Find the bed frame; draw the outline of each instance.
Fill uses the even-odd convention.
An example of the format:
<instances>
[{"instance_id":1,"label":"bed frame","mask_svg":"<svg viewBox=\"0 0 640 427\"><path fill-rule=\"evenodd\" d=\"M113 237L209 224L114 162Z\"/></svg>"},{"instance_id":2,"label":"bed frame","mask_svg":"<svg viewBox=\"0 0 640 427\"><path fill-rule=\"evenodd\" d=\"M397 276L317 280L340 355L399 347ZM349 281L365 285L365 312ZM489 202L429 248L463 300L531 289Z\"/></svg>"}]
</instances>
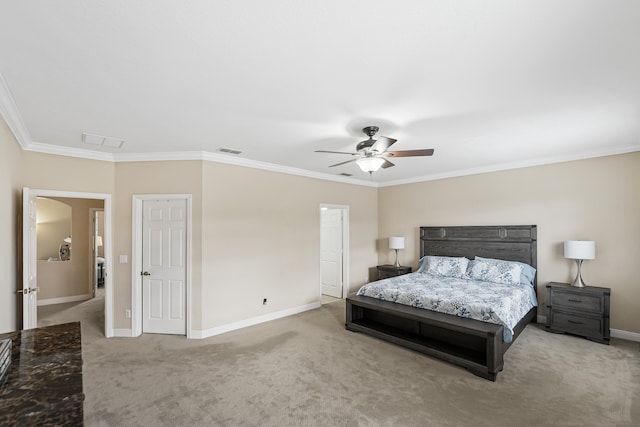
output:
<instances>
[{"instance_id":1,"label":"bed frame","mask_svg":"<svg viewBox=\"0 0 640 427\"><path fill-rule=\"evenodd\" d=\"M494 381L504 365L503 355L529 322L536 321L537 310L534 306L515 327L512 343L504 343L503 338L503 326L380 300L363 296L354 296L346 299L346 329L361 332L426 354L460 366L481 377ZM518 226L468 226L420 227L420 256L432 255L443 256L463 256L472 259L476 256L523 262L537 268L537 229L535 225Z\"/></svg>"}]
</instances>

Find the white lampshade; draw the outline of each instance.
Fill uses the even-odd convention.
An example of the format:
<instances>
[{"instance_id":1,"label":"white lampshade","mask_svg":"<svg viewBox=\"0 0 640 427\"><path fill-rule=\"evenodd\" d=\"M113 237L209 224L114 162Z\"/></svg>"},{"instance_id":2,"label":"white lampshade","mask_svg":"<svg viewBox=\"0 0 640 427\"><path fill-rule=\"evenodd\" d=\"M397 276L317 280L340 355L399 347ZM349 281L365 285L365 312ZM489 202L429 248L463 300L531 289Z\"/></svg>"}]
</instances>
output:
<instances>
[{"instance_id":1,"label":"white lampshade","mask_svg":"<svg viewBox=\"0 0 640 427\"><path fill-rule=\"evenodd\" d=\"M389 237L389 248L392 249L404 249L405 245L405 241L404 237Z\"/></svg>"},{"instance_id":2,"label":"white lampshade","mask_svg":"<svg viewBox=\"0 0 640 427\"><path fill-rule=\"evenodd\" d=\"M362 171L367 172L374 172L378 170L383 165L385 161L383 158L375 157L367 157L356 160L356 164L360 167Z\"/></svg>"},{"instance_id":3,"label":"white lampshade","mask_svg":"<svg viewBox=\"0 0 640 427\"><path fill-rule=\"evenodd\" d=\"M591 260L595 259L595 241L574 241L570 240L564 242L564 257L571 259L587 260Z\"/></svg>"}]
</instances>

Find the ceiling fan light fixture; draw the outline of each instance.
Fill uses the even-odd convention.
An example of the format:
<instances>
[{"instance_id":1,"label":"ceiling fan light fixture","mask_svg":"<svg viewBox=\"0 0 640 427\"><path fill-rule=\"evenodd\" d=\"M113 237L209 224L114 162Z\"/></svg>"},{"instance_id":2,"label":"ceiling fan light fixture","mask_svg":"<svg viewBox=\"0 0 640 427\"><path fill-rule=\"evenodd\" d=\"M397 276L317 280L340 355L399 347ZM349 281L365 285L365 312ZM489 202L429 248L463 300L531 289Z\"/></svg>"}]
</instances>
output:
<instances>
[{"instance_id":1,"label":"ceiling fan light fixture","mask_svg":"<svg viewBox=\"0 0 640 427\"><path fill-rule=\"evenodd\" d=\"M384 164L385 160L379 157L368 157L362 158L357 160L356 163L362 171L371 173L376 171L380 169L380 167Z\"/></svg>"}]
</instances>

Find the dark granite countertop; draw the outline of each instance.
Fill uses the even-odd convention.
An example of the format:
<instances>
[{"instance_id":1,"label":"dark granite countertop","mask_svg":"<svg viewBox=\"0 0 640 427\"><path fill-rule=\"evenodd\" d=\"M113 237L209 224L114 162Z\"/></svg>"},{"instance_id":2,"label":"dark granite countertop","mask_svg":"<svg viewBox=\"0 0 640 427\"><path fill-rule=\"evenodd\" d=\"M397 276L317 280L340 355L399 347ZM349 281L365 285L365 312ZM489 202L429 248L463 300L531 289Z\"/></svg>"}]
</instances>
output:
<instances>
[{"instance_id":1,"label":"dark granite countertop","mask_svg":"<svg viewBox=\"0 0 640 427\"><path fill-rule=\"evenodd\" d=\"M83 405L81 337L80 322L65 324L1 334L0 339L8 338L12 340L12 362L4 385L0 386L0 425L39 426L81 426L83 422Z\"/></svg>"}]
</instances>

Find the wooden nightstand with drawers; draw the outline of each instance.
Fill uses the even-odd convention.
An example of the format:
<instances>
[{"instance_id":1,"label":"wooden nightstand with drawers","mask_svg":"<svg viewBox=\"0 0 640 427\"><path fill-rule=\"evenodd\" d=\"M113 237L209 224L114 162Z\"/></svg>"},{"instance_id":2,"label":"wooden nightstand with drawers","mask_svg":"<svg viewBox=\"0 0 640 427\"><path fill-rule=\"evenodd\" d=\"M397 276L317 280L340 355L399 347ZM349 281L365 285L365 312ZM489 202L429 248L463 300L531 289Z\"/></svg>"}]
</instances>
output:
<instances>
[{"instance_id":1,"label":"wooden nightstand with drawers","mask_svg":"<svg viewBox=\"0 0 640 427\"><path fill-rule=\"evenodd\" d=\"M564 283L550 282L547 286L547 307L546 330L555 333L567 333L584 337L603 344L609 344L610 338L610 288L588 286L580 288Z\"/></svg>"},{"instance_id":2,"label":"wooden nightstand with drawers","mask_svg":"<svg viewBox=\"0 0 640 427\"><path fill-rule=\"evenodd\" d=\"M393 265L378 265L377 270L378 280L402 275L407 274L412 272L412 267L408 266L403 266L397 267Z\"/></svg>"}]
</instances>

